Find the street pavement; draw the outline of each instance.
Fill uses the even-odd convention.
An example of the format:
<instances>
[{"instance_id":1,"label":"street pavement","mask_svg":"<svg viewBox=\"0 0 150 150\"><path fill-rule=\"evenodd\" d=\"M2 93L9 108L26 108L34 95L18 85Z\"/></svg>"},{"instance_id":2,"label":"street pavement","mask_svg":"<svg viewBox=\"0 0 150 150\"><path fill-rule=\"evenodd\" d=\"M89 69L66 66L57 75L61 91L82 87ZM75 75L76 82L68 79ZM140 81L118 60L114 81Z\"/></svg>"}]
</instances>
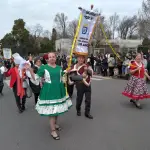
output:
<instances>
[{"instance_id":1,"label":"street pavement","mask_svg":"<svg viewBox=\"0 0 150 150\"><path fill-rule=\"evenodd\" d=\"M48 118L39 116L34 107L34 102L33 98L27 99L26 111L22 114L18 114L15 103L15 100L11 89L7 87L8 81L4 88L4 97L0 96L0 150L150 150L150 101L148 100L142 101L143 109L139 110L130 104L129 100L121 95L121 93L127 81L110 79L100 79L94 77L92 84L92 107L91 112L95 119L90 120L84 117L84 104L83 102L82 117L76 117L75 105L72 108L69 112L61 116L59 121L63 131L60 132L61 141L55 141L51 138L50 133ZM75 97L76 93L74 93L73 103L75 103Z\"/></svg>"}]
</instances>

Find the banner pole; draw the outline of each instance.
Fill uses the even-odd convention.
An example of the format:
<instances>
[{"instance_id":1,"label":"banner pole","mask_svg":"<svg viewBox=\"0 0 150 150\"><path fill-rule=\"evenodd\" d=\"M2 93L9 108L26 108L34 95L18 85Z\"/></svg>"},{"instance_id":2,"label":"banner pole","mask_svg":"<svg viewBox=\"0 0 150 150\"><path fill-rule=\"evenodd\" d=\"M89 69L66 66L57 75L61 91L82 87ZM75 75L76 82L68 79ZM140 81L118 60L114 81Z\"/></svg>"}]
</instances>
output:
<instances>
[{"instance_id":1,"label":"banner pole","mask_svg":"<svg viewBox=\"0 0 150 150\"><path fill-rule=\"evenodd\" d=\"M72 62L72 58L73 52L75 47L76 41L78 37L79 32L82 19L82 13L80 13L80 15L78 23L76 30L76 31L73 42L72 47L70 53L70 58L68 63L68 67L67 69L68 71L71 67Z\"/></svg>"},{"instance_id":2,"label":"banner pole","mask_svg":"<svg viewBox=\"0 0 150 150\"><path fill-rule=\"evenodd\" d=\"M70 53L70 58L68 64L68 68L65 70L69 70L71 67L72 61L72 57L74 49L76 43L76 39L77 40L80 29L80 27L82 19L82 13L80 13L80 15L78 23L76 30L76 31L72 45L72 47ZM66 94L68 97L67 84L67 83L65 83ZM67 74L65 74L66 76L66 82L67 80Z\"/></svg>"}]
</instances>

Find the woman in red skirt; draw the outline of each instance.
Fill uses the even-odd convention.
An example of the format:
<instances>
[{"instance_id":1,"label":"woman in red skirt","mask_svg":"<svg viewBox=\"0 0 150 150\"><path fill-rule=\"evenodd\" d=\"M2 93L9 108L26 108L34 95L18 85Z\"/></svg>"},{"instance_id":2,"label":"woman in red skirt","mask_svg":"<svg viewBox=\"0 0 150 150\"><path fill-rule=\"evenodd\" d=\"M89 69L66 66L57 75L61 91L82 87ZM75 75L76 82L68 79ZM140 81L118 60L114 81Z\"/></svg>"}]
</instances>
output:
<instances>
[{"instance_id":1,"label":"woman in red skirt","mask_svg":"<svg viewBox=\"0 0 150 150\"><path fill-rule=\"evenodd\" d=\"M142 62L142 58L141 54L138 53L136 56L135 60L131 62L130 67L130 72L131 76L128 82L126 87L125 88L124 92L122 92L123 95L128 97L131 98L130 102L132 102L137 108L142 109L141 104L140 106L139 100L145 99L146 98L150 98L150 94L148 94L148 90L146 85L146 81L144 80L144 76L146 76L150 81L150 77L147 73L144 67L144 64Z\"/></svg>"}]
</instances>

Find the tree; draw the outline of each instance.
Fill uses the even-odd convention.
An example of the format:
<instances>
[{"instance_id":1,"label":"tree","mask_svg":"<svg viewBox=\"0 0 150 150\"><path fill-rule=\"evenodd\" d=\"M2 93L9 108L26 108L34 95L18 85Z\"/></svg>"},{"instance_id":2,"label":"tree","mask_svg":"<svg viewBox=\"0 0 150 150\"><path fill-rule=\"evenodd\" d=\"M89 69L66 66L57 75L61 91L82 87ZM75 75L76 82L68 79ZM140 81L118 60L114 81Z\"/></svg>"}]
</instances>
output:
<instances>
[{"instance_id":1,"label":"tree","mask_svg":"<svg viewBox=\"0 0 150 150\"><path fill-rule=\"evenodd\" d=\"M55 42L57 38L57 32L55 28L53 28L52 31L52 35L51 39L52 43L52 48L55 49Z\"/></svg>"},{"instance_id":2,"label":"tree","mask_svg":"<svg viewBox=\"0 0 150 150\"><path fill-rule=\"evenodd\" d=\"M57 32L55 28L53 28L52 31L52 35L51 39L52 41L56 41L57 37Z\"/></svg>"},{"instance_id":3,"label":"tree","mask_svg":"<svg viewBox=\"0 0 150 150\"><path fill-rule=\"evenodd\" d=\"M27 44L29 36L29 32L26 28L25 30L25 23L23 19L19 19L14 21L14 25L12 29L12 34L16 42L16 46L21 47L21 46L25 46L25 44Z\"/></svg>"},{"instance_id":4,"label":"tree","mask_svg":"<svg viewBox=\"0 0 150 150\"><path fill-rule=\"evenodd\" d=\"M150 47L150 39L148 38L144 38L141 46L140 44L138 47L138 52L142 52L141 51L145 54L147 54L148 50Z\"/></svg>"},{"instance_id":5,"label":"tree","mask_svg":"<svg viewBox=\"0 0 150 150\"><path fill-rule=\"evenodd\" d=\"M31 51L35 52L39 52L41 47L40 48L40 43L43 35L45 35L45 32L44 34L45 31L43 33L43 28L40 24L36 24L36 25L29 28L31 36L30 35L30 39L32 42L32 46L33 50Z\"/></svg>"},{"instance_id":6,"label":"tree","mask_svg":"<svg viewBox=\"0 0 150 150\"><path fill-rule=\"evenodd\" d=\"M140 36L145 38L149 36L150 34L150 0L145 0L144 2L143 0L142 7L142 8L140 12L139 13L139 32Z\"/></svg>"},{"instance_id":7,"label":"tree","mask_svg":"<svg viewBox=\"0 0 150 150\"><path fill-rule=\"evenodd\" d=\"M11 39L13 44L12 47L12 51L16 52L17 51L22 54L26 54L28 52L29 46L28 48L29 40L29 32L25 27L25 23L23 19L17 19L19 20L15 20L14 23L12 30L12 32L5 37L5 38L7 37L9 37L7 36L12 37L8 39Z\"/></svg>"},{"instance_id":8,"label":"tree","mask_svg":"<svg viewBox=\"0 0 150 150\"><path fill-rule=\"evenodd\" d=\"M95 47L99 48L101 44L102 45L105 44L105 39L104 41L105 37L103 33L102 30L102 27L105 32L108 39L111 38L112 35L109 25L108 25L106 20L104 16L103 18L102 14L101 17L98 19L95 29L93 36L93 38L95 42Z\"/></svg>"},{"instance_id":9,"label":"tree","mask_svg":"<svg viewBox=\"0 0 150 150\"><path fill-rule=\"evenodd\" d=\"M55 17L54 21L57 27L58 28L62 38L64 38L68 37L67 34L67 30L66 32L67 27L67 23L68 17L64 15L66 14L63 13L57 13Z\"/></svg>"},{"instance_id":10,"label":"tree","mask_svg":"<svg viewBox=\"0 0 150 150\"><path fill-rule=\"evenodd\" d=\"M51 40L47 39L49 38L44 37L41 42L40 45L41 49L40 52L43 53L54 51L56 50L52 48L54 47L53 46Z\"/></svg>"},{"instance_id":11,"label":"tree","mask_svg":"<svg viewBox=\"0 0 150 150\"><path fill-rule=\"evenodd\" d=\"M75 36L76 30L78 24L78 20L75 19L71 21L68 26L68 33L69 37L73 38Z\"/></svg>"},{"instance_id":12,"label":"tree","mask_svg":"<svg viewBox=\"0 0 150 150\"><path fill-rule=\"evenodd\" d=\"M150 39L148 38L144 38L142 44L144 46L146 46L150 48Z\"/></svg>"},{"instance_id":13,"label":"tree","mask_svg":"<svg viewBox=\"0 0 150 150\"><path fill-rule=\"evenodd\" d=\"M17 19L19 20L15 20L14 23L11 33L7 33L3 38L1 41L3 46L4 47L11 48L12 50L12 52L17 52L21 54L21 55L25 55L29 52L35 53L44 52L54 51L52 41L49 39L51 38L50 33L48 30L43 31L43 27L42 26L38 24L36 25L31 28L29 28L30 32L25 28L25 23L23 19ZM54 34L53 39L55 39L54 42L56 39L56 35L57 35L54 31L53 36ZM55 41L54 44L55 46Z\"/></svg>"},{"instance_id":14,"label":"tree","mask_svg":"<svg viewBox=\"0 0 150 150\"><path fill-rule=\"evenodd\" d=\"M138 19L136 15L132 17L131 16L129 29L128 33L128 37L129 39L133 39L138 38L137 32L138 30Z\"/></svg>"},{"instance_id":15,"label":"tree","mask_svg":"<svg viewBox=\"0 0 150 150\"><path fill-rule=\"evenodd\" d=\"M1 39L2 46L6 48L7 46L7 48L11 48L14 47L15 43L15 41L13 35L11 33L7 33L3 38L4 39Z\"/></svg>"},{"instance_id":16,"label":"tree","mask_svg":"<svg viewBox=\"0 0 150 150\"><path fill-rule=\"evenodd\" d=\"M110 32L112 35L113 40L115 37L115 33L118 27L119 23L119 17L116 12L115 14L114 12L114 15L110 16L108 21L108 25L110 29Z\"/></svg>"},{"instance_id":17,"label":"tree","mask_svg":"<svg viewBox=\"0 0 150 150\"><path fill-rule=\"evenodd\" d=\"M40 37L41 36L43 32L43 28L40 24L36 24L36 25L30 28L30 32L36 39L36 37Z\"/></svg>"},{"instance_id":18,"label":"tree","mask_svg":"<svg viewBox=\"0 0 150 150\"><path fill-rule=\"evenodd\" d=\"M105 31L106 35L108 39L111 39L113 35L113 31L111 30L110 26L107 21L104 20L103 25L103 27ZM102 37L104 38L104 34ZM101 30L102 30L102 29L101 28Z\"/></svg>"},{"instance_id":19,"label":"tree","mask_svg":"<svg viewBox=\"0 0 150 150\"><path fill-rule=\"evenodd\" d=\"M47 38L50 39L51 39L51 34L48 30L44 30L42 36Z\"/></svg>"},{"instance_id":20,"label":"tree","mask_svg":"<svg viewBox=\"0 0 150 150\"><path fill-rule=\"evenodd\" d=\"M138 25L137 20L137 16L129 17L125 16L121 21L118 27L118 31L120 38L125 39L127 39L129 37L131 40L133 35L134 36L135 32L136 33Z\"/></svg>"}]
</instances>

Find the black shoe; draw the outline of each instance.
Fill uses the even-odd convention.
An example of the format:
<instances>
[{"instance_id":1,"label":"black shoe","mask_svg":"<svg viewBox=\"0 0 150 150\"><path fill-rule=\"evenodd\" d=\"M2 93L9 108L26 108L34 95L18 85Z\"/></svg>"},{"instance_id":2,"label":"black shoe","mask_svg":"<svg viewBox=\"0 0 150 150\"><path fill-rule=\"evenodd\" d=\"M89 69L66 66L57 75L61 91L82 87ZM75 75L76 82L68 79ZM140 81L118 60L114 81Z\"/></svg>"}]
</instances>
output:
<instances>
[{"instance_id":1,"label":"black shoe","mask_svg":"<svg viewBox=\"0 0 150 150\"><path fill-rule=\"evenodd\" d=\"M131 98L130 101L132 104L134 102Z\"/></svg>"},{"instance_id":2,"label":"black shoe","mask_svg":"<svg viewBox=\"0 0 150 150\"><path fill-rule=\"evenodd\" d=\"M60 139L59 135L55 136L51 133L52 138L55 140L60 140ZM53 132L55 131L54 129Z\"/></svg>"},{"instance_id":3,"label":"black shoe","mask_svg":"<svg viewBox=\"0 0 150 150\"><path fill-rule=\"evenodd\" d=\"M19 109L19 112L20 114L24 112L23 111L22 109Z\"/></svg>"},{"instance_id":4,"label":"black shoe","mask_svg":"<svg viewBox=\"0 0 150 150\"><path fill-rule=\"evenodd\" d=\"M1 91L0 95L1 93L1 96L5 96L4 95Z\"/></svg>"},{"instance_id":5,"label":"black shoe","mask_svg":"<svg viewBox=\"0 0 150 150\"><path fill-rule=\"evenodd\" d=\"M85 118L86 117L89 119L93 119L93 116L89 114L85 114Z\"/></svg>"},{"instance_id":6,"label":"black shoe","mask_svg":"<svg viewBox=\"0 0 150 150\"><path fill-rule=\"evenodd\" d=\"M77 112L77 116L81 116L81 112Z\"/></svg>"},{"instance_id":7,"label":"black shoe","mask_svg":"<svg viewBox=\"0 0 150 150\"><path fill-rule=\"evenodd\" d=\"M135 102L135 106L139 109L142 109L142 107L140 103L139 102Z\"/></svg>"},{"instance_id":8,"label":"black shoe","mask_svg":"<svg viewBox=\"0 0 150 150\"><path fill-rule=\"evenodd\" d=\"M131 99L130 98L130 102L134 104L136 103L135 100Z\"/></svg>"},{"instance_id":9,"label":"black shoe","mask_svg":"<svg viewBox=\"0 0 150 150\"><path fill-rule=\"evenodd\" d=\"M22 111L25 111L25 106L22 106Z\"/></svg>"}]
</instances>

